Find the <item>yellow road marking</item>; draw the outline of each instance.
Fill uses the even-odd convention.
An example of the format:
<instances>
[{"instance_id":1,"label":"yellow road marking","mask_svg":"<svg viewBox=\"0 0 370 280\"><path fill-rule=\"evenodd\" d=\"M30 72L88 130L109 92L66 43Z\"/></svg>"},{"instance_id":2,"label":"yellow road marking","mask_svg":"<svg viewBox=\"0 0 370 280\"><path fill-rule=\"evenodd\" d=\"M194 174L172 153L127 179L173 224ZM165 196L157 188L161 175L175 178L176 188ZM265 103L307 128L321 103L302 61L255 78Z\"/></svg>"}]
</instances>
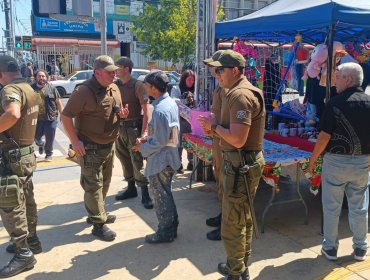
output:
<instances>
[{"instance_id":1,"label":"yellow road marking","mask_svg":"<svg viewBox=\"0 0 370 280\"><path fill-rule=\"evenodd\" d=\"M37 159L37 167L45 167L63 165L77 165L77 163L69 158L69 157L58 157L56 158L52 158L54 159L50 162L48 162L43 159Z\"/></svg>"}]
</instances>

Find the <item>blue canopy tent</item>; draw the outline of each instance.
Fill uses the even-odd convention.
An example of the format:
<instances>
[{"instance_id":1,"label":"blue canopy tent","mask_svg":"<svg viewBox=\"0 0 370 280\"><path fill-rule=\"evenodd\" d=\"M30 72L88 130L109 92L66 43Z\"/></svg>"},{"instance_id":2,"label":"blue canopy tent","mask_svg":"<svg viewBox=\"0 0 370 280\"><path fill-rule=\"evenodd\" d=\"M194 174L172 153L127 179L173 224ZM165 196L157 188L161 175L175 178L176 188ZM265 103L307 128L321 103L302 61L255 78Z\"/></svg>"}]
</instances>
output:
<instances>
[{"instance_id":1,"label":"blue canopy tent","mask_svg":"<svg viewBox=\"0 0 370 280\"><path fill-rule=\"evenodd\" d=\"M332 57L334 39L343 43L351 42L370 42L370 0L279 0L251 14L233 20L216 23L215 36L216 40L229 40L235 37L242 40L252 40L283 43L292 42L297 34L302 35L302 42L304 42L316 45L325 41L328 46L328 57ZM328 101L330 97L331 77L331 71L329 71L327 77L327 92L326 97ZM332 60L328 59L328 69L332 69Z\"/></svg>"},{"instance_id":2,"label":"blue canopy tent","mask_svg":"<svg viewBox=\"0 0 370 280\"><path fill-rule=\"evenodd\" d=\"M240 39L259 40L274 42L290 42L294 40L294 36L299 33L303 36L303 42L316 44L323 42L331 29L333 29L334 39L343 43L368 38L370 38L370 0L279 0L251 14L233 20L216 23L216 28L215 35L216 39L230 39L236 36Z\"/></svg>"}]
</instances>

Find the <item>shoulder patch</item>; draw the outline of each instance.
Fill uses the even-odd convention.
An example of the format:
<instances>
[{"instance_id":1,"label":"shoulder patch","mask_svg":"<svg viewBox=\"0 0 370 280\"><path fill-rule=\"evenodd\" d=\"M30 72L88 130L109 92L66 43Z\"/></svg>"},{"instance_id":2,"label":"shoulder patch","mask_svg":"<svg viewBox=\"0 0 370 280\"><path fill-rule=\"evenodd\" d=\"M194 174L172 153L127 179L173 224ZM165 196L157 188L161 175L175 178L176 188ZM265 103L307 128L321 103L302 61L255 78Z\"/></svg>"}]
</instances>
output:
<instances>
[{"instance_id":1,"label":"shoulder patch","mask_svg":"<svg viewBox=\"0 0 370 280\"><path fill-rule=\"evenodd\" d=\"M236 112L236 118L239 119L245 119L246 117L246 111L242 110L240 110Z\"/></svg>"},{"instance_id":2,"label":"shoulder patch","mask_svg":"<svg viewBox=\"0 0 370 280\"><path fill-rule=\"evenodd\" d=\"M19 102L21 102L21 97L18 93L14 92L8 92L10 93L6 93L5 96L9 99L15 100Z\"/></svg>"}]
</instances>

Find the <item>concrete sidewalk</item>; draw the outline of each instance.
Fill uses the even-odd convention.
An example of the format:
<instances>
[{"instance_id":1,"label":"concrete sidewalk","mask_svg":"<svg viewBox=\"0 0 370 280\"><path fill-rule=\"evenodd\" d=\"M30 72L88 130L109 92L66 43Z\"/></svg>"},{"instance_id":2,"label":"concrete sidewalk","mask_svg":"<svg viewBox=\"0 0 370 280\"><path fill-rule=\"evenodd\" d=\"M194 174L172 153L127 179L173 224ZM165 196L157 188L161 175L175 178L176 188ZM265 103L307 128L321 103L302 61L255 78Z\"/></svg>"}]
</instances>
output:
<instances>
[{"instance_id":1,"label":"concrete sidewalk","mask_svg":"<svg viewBox=\"0 0 370 280\"><path fill-rule=\"evenodd\" d=\"M83 193L77 178L68 176L68 169L48 165L44 165L43 172L49 175L49 183L36 183L35 190L39 211L39 220L38 233L45 252L36 256L38 262L34 269L11 278L35 280L50 279L54 280L75 279L138 279L142 280L157 279L174 279L178 280L199 279L221 279L222 277L217 271L217 264L226 260L222 242L208 241L205 233L213 229L205 225L206 218L216 216L220 211L213 182L195 182L192 190L188 189L190 171L174 177L174 194L178 209L180 224L177 238L174 243L152 245L144 243L144 236L156 230L157 220L154 210L145 210L140 202L140 197L122 202L115 201L114 196L127 183L122 181L122 171L117 159L113 176L106 209L117 216L116 222L109 226L118 233L115 242L105 242L98 240L91 235L91 226L85 222L86 214L82 201ZM304 225L304 209L301 203L284 204L272 207L267 214L265 233L253 243L253 252L249 264L251 279L267 280L276 279L288 280L293 279L305 280L314 279L370 279L370 261L360 262L353 261L350 232L347 217L347 210L343 211L340 227L340 247L338 252L339 260L335 262L328 262L320 253L322 237L320 233L321 213L320 198L309 193L307 183L302 181L301 190L309 210L309 225ZM271 187L262 183L257 193L255 204L258 218L260 218L271 194ZM4 265L12 256L4 251L10 239L1 223L0 232L0 265ZM292 196L293 182L282 181L278 197L288 198ZM294 168L283 171L293 178ZM53 182L53 178L61 177L65 177L64 181Z\"/></svg>"}]
</instances>

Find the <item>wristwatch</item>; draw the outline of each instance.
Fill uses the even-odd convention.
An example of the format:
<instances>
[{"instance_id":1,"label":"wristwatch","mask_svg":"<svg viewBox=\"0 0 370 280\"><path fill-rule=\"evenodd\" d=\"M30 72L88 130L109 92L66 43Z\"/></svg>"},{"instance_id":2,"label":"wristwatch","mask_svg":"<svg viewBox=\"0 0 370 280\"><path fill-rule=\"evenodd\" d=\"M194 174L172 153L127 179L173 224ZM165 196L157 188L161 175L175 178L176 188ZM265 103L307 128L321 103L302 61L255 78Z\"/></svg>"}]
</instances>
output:
<instances>
[{"instance_id":1,"label":"wristwatch","mask_svg":"<svg viewBox=\"0 0 370 280\"><path fill-rule=\"evenodd\" d=\"M218 125L219 124L212 124L211 126L211 130L214 134L216 130L216 129Z\"/></svg>"}]
</instances>

